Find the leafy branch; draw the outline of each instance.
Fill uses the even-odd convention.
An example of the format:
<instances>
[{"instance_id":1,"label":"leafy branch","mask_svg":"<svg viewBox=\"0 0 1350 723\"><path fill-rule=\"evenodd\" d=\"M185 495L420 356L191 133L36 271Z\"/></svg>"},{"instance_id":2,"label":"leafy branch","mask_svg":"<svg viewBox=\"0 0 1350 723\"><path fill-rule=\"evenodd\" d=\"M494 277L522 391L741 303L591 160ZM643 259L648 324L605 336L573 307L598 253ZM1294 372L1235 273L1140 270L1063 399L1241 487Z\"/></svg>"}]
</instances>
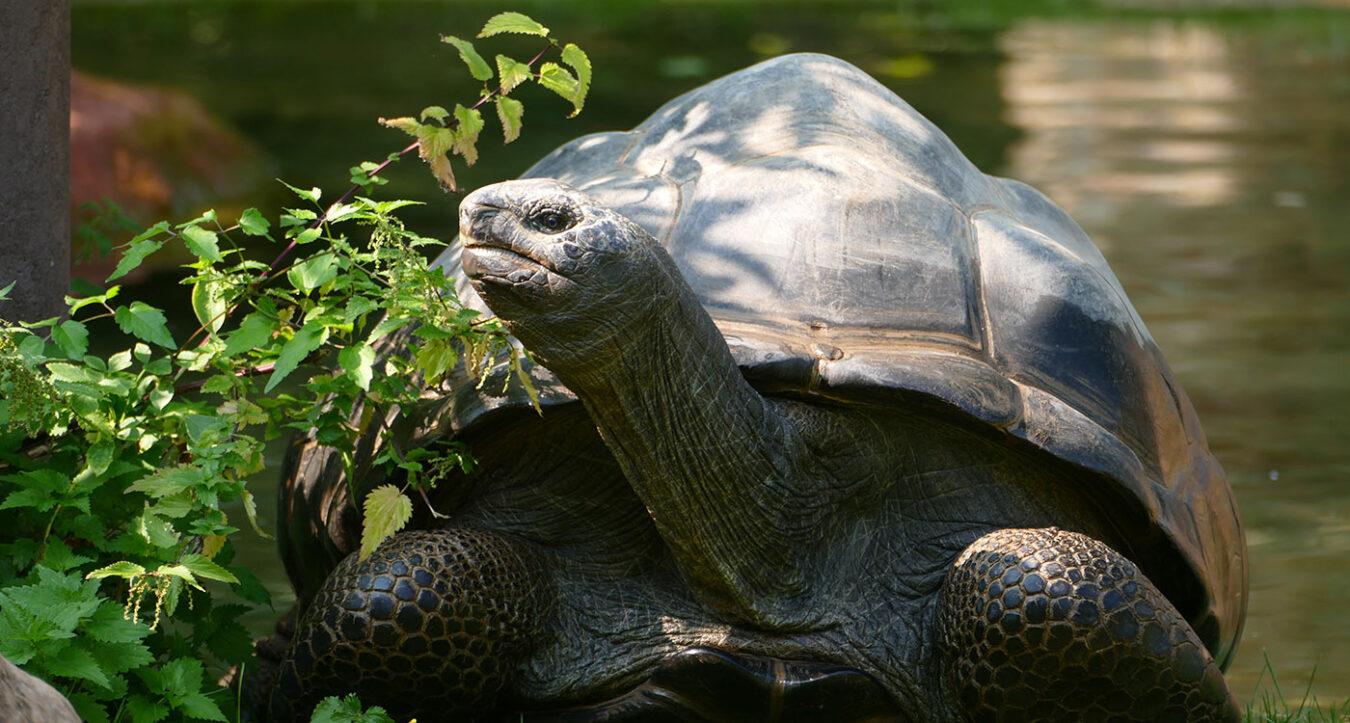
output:
<instances>
[{"instance_id":1,"label":"leafy branch","mask_svg":"<svg viewBox=\"0 0 1350 723\"><path fill-rule=\"evenodd\" d=\"M565 98L579 113L591 82L590 62L580 48L551 39L548 29L517 12L490 18L479 38L511 33L542 37L547 45L527 63L496 55L494 73L470 42L446 36L483 90L474 104L426 108L418 117L383 122L413 134L417 141L381 161L353 166L348 190L325 206L320 189L287 186L300 202L271 218L251 207L231 222L210 211L183 223L160 222L130 238L108 282L115 282L167 247L183 247L193 256L181 281L198 326L184 338L175 335L162 308L146 301L123 302L119 284L80 298L67 297L69 318L0 327L0 527L11 532L0 544L0 653L58 685L86 720L225 719L204 675L203 657L240 665L252 655L251 641L238 619L247 606L215 603L214 585L225 585L254 606L269 604L268 592L248 568L233 564L236 517L264 536L246 478L263 468L263 441L297 430L336 450L353 484L356 440L380 431L393 410L416 405L425 389L456 373L485 380L495 360L507 359L514 381L536 395L502 326L461 305L443 271L425 260L442 243L408 230L396 214L413 202L374 200L382 171L416 150L444 186L454 188L449 156L476 162L483 104L494 103L506 143L519 136L524 106L509 94L530 80ZM401 473L406 482L353 491L353 505L364 495L363 557L406 524L412 509L411 488L423 497L445 475L469 472L474 460L460 444L403 450L391 439L370 463L373 479ZM254 249L264 244L286 244L269 264L250 257ZM90 338L117 339L112 354L94 353Z\"/></svg>"},{"instance_id":2,"label":"leafy branch","mask_svg":"<svg viewBox=\"0 0 1350 723\"><path fill-rule=\"evenodd\" d=\"M473 77L485 84L479 98L472 106L455 105L453 111L435 105L424 108L418 117L380 118L381 124L402 130L418 140L402 153L417 148L420 157L430 165L433 174L446 190L458 191L451 163L451 154L459 155L466 165L473 165L478 158L477 141L485 123L479 108L490 101L494 103L506 144L520 136L523 120L523 104L508 95L523 83L532 80L556 93L573 105L572 118L581 111L591 82L591 66L588 56L574 43L563 44L549 36L549 29L520 13L505 12L491 18L476 37L483 38L509 33L543 37L548 42L530 61L523 63L501 54L495 56L496 73L476 50L472 42L450 35L442 36L442 41L454 46ZM558 50L561 60L570 70L555 62L543 62L536 71L534 67L550 50Z\"/></svg>"}]
</instances>

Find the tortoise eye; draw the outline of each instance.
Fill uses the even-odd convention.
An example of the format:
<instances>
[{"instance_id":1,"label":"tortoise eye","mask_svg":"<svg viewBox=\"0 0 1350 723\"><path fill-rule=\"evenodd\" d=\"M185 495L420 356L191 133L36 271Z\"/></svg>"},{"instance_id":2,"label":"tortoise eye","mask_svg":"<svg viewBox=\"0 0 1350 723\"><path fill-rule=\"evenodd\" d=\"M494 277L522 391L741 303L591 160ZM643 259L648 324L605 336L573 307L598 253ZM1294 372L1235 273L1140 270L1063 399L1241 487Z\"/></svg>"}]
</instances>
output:
<instances>
[{"instance_id":1,"label":"tortoise eye","mask_svg":"<svg viewBox=\"0 0 1350 723\"><path fill-rule=\"evenodd\" d=\"M551 234L559 233L570 228L576 223L576 219L565 209L547 208L531 213L530 220L533 225L543 232Z\"/></svg>"}]
</instances>

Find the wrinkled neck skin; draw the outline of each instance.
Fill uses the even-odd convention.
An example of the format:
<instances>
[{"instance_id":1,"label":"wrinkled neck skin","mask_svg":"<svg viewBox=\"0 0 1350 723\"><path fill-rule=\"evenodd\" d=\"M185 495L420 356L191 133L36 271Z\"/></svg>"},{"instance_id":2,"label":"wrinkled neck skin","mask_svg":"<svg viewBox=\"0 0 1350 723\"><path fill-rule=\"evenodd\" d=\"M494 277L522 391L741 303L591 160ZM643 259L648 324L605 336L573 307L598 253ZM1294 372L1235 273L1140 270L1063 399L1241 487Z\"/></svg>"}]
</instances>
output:
<instances>
[{"instance_id":1,"label":"wrinkled neck skin","mask_svg":"<svg viewBox=\"0 0 1350 723\"><path fill-rule=\"evenodd\" d=\"M794 425L745 381L721 334L667 254L652 244L646 250L657 258L631 259L647 272L641 282L628 287L642 298L616 298L605 308L593 306L592 318L550 319L543 323L512 323L513 331L584 403L624 473L677 558L683 575L699 598L729 620L770 629L802 628L813 622L798 618L813 606L797 604L810 592L809 549L791 540L815 524L823 506L816 500L801 500L799 435Z\"/></svg>"}]
</instances>

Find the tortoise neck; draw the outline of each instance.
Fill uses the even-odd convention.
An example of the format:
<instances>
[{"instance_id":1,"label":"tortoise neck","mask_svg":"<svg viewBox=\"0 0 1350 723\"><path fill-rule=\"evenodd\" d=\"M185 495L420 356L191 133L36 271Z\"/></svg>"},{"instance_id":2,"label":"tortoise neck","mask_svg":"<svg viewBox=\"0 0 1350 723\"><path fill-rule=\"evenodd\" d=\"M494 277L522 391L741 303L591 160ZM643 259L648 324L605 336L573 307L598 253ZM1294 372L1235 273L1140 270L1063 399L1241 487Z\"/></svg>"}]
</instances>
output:
<instances>
[{"instance_id":1,"label":"tortoise neck","mask_svg":"<svg viewBox=\"0 0 1350 723\"><path fill-rule=\"evenodd\" d=\"M669 298L640 331L610 348L607 357L570 373L554 370L584 402L604 439L676 557L689 583L705 602L736 620L771 626L780 623L770 609L805 592L806 579L784 536L786 508L782 499L794 476L796 439L793 426L745 380L721 333L669 259L670 287L663 292Z\"/></svg>"}]
</instances>

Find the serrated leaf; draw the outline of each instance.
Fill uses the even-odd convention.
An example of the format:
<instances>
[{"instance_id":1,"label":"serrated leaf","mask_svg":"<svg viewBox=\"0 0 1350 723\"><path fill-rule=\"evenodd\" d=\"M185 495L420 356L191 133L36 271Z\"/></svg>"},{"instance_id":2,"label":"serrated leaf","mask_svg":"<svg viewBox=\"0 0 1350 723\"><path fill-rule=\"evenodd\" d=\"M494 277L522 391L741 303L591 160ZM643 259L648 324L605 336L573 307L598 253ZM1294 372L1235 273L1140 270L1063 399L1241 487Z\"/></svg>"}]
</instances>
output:
<instances>
[{"instance_id":1,"label":"serrated leaf","mask_svg":"<svg viewBox=\"0 0 1350 723\"><path fill-rule=\"evenodd\" d=\"M496 58L501 95L505 96L519 85L532 77L532 73L529 65L517 61L507 56L499 54Z\"/></svg>"},{"instance_id":2,"label":"serrated leaf","mask_svg":"<svg viewBox=\"0 0 1350 723\"><path fill-rule=\"evenodd\" d=\"M543 26L528 16L518 12L503 12L489 19L477 37L482 38L504 33L524 34L544 37L548 35L549 29Z\"/></svg>"},{"instance_id":3,"label":"serrated leaf","mask_svg":"<svg viewBox=\"0 0 1350 723\"><path fill-rule=\"evenodd\" d=\"M428 161L431 171L438 182L445 190L452 192L457 192L458 190L450 159L445 155L441 155L433 158Z\"/></svg>"},{"instance_id":4,"label":"serrated leaf","mask_svg":"<svg viewBox=\"0 0 1350 723\"><path fill-rule=\"evenodd\" d=\"M439 120L443 120L450 115L450 112L442 106L434 105L423 109L419 115L420 120L424 122L430 117Z\"/></svg>"},{"instance_id":5,"label":"serrated leaf","mask_svg":"<svg viewBox=\"0 0 1350 723\"><path fill-rule=\"evenodd\" d=\"M141 565L127 561L120 561L115 563L93 571L89 573L84 577L87 579L99 579L112 576L127 578L143 575L146 573L146 569Z\"/></svg>"},{"instance_id":6,"label":"serrated leaf","mask_svg":"<svg viewBox=\"0 0 1350 723\"><path fill-rule=\"evenodd\" d=\"M155 514L152 510L147 509L133 520L133 529L144 540L155 547L166 548L175 546L179 540L178 536L175 532L171 523Z\"/></svg>"},{"instance_id":7,"label":"serrated leaf","mask_svg":"<svg viewBox=\"0 0 1350 723\"><path fill-rule=\"evenodd\" d=\"M121 673L151 663L155 658L144 644L137 642L104 642L91 647L91 652L104 671L111 673ZM117 616L121 616L121 611L117 610ZM127 620L129 624L138 625Z\"/></svg>"},{"instance_id":8,"label":"serrated leaf","mask_svg":"<svg viewBox=\"0 0 1350 723\"><path fill-rule=\"evenodd\" d=\"M145 477L135 480L127 487L128 491L140 491L151 497L157 498L185 491L205 481L206 473L201 468L184 465L179 465L174 467L162 468Z\"/></svg>"},{"instance_id":9,"label":"serrated leaf","mask_svg":"<svg viewBox=\"0 0 1350 723\"><path fill-rule=\"evenodd\" d=\"M207 557L197 553L185 553L180 560L180 563L198 577L236 584L240 582L238 578L221 566Z\"/></svg>"},{"instance_id":10,"label":"serrated leaf","mask_svg":"<svg viewBox=\"0 0 1350 723\"><path fill-rule=\"evenodd\" d=\"M213 534L202 536L202 554L209 558L214 558L223 548L227 538L223 535Z\"/></svg>"},{"instance_id":11,"label":"serrated leaf","mask_svg":"<svg viewBox=\"0 0 1350 723\"><path fill-rule=\"evenodd\" d=\"M370 383L372 379L372 369L375 358L375 350L366 343L360 343L345 348L339 352L338 359L340 365L359 387L364 391L369 391Z\"/></svg>"},{"instance_id":12,"label":"serrated leaf","mask_svg":"<svg viewBox=\"0 0 1350 723\"><path fill-rule=\"evenodd\" d=\"M160 575L183 581L199 591L205 591L197 581L192 571L182 564L178 564L170 565L166 564L160 566L155 572ZM170 594L166 596L166 608L168 604L168 599L172 593L172 588ZM168 610L171 615L173 610Z\"/></svg>"},{"instance_id":13,"label":"serrated leaf","mask_svg":"<svg viewBox=\"0 0 1350 723\"><path fill-rule=\"evenodd\" d=\"M449 128L444 128L432 125L423 125L419 133L419 154L425 159L447 154L454 148L456 140L456 132Z\"/></svg>"},{"instance_id":14,"label":"serrated leaf","mask_svg":"<svg viewBox=\"0 0 1350 723\"><path fill-rule=\"evenodd\" d=\"M45 656L43 660L47 669L52 673L59 676L89 680L107 688L109 684L109 679L90 652L82 648L71 645L62 649L54 655Z\"/></svg>"},{"instance_id":15,"label":"serrated leaf","mask_svg":"<svg viewBox=\"0 0 1350 723\"><path fill-rule=\"evenodd\" d=\"M389 119L380 117L377 122L387 127L399 129L415 137L419 136L423 124L416 119L411 117L401 117Z\"/></svg>"},{"instance_id":16,"label":"serrated leaf","mask_svg":"<svg viewBox=\"0 0 1350 723\"><path fill-rule=\"evenodd\" d=\"M215 232L196 226L188 226L179 231L188 249L197 257L215 262L222 262L222 257L218 244L218 237Z\"/></svg>"},{"instance_id":17,"label":"serrated leaf","mask_svg":"<svg viewBox=\"0 0 1350 723\"><path fill-rule=\"evenodd\" d=\"M126 618L121 606L108 601L103 603L82 625L83 632L99 642L106 643L132 643L141 641L151 632L147 626Z\"/></svg>"},{"instance_id":18,"label":"serrated leaf","mask_svg":"<svg viewBox=\"0 0 1350 723\"><path fill-rule=\"evenodd\" d=\"M316 320L307 321L293 337L284 344L280 351L272 372L263 392L269 392L297 368L299 364L324 342L328 335L328 330L322 323Z\"/></svg>"},{"instance_id":19,"label":"serrated leaf","mask_svg":"<svg viewBox=\"0 0 1350 723\"><path fill-rule=\"evenodd\" d=\"M539 83L573 104L575 110L568 117L575 116L580 110L580 84L570 71L555 63L550 62L542 64L538 79Z\"/></svg>"},{"instance_id":20,"label":"serrated leaf","mask_svg":"<svg viewBox=\"0 0 1350 723\"><path fill-rule=\"evenodd\" d=\"M273 328L273 322L261 313L255 312L248 315L237 329L229 334L223 354L228 357L234 356L244 351L261 348L271 339Z\"/></svg>"},{"instance_id":21,"label":"serrated leaf","mask_svg":"<svg viewBox=\"0 0 1350 723\"><path fill-rule=\"evenodd\" d=\"M200 279L193 285L190 299L194 314L201 325L207 328L213 333L218 332L223 323L227 305L223 296L224 286L219 280Z\"/></svg>"},{"instance_id":22,"label":"serrated leaf","mask_svg":"<svg viewBox=\"0 0 1350 723\"><path fill-rule=\"evenodd\" d=\"M458 353L455 346L449 341L445 339L430 339L420 347L415 358L417 367L429 384L437 384L455 365L458 360Z\"/></svg>"},{"instance_id":23,"label":"serrated leaf","mask_svg":"<svg viewBox=\"0 0 1350 723\"><path fill-rule=\"evenodd\" d=\"M238 222L241 229L248 235L262 237L266 237L270 229L270 222L255 208L248 208L241 215Z\"/></svg>"},{"instance_id":24,"label":"serrated leaf","mask_svg":"<svg viewBox=\"0 0 1350 723\"><path fill-rule=\"evenodd\" d=\"M321 197L322 192L320 188L314 187L308 190L304 190L293 186L285 182L278 179L278 182L285 186L301 198L313 202L317 203Z\"/></svg>"},{"instance_id":25,"label":"serrated leaf","mask_svg":"<svg viewBox=\"0 0 1350 723\"><path fill-rule=\"evenodd\" d=\"M51 332L53 341L63 349L69 359L82 359L88 349L88 331L83 323L68 319L53 327Z\"/></svg>"},{"instance_id":26,"label":"serrated leaf","mask_svg":"<svg viewBox=\"0 0 1350 723\"><path fill-rule=\"evenodd\" d=\"M117 453L118 443L108 439L103 439L92 445L86 454L86 466L93 475L101 475L108 469Z\"/></svg>"},{"instance_id":27,"label":"serrated leaf","mask_svg":"<svg viewBox=\"0 0 1350 723\"><path fill-rule=\"evenodd\" d=\"M412 501L396 487L390 483L375 488L365 497L362 537L359 559L364 560L382 542L400 530L412 516Z\"/></svg>"},{"instance_id":28,"label":"serrated leaf","mask_svg":"<svg viewBox=\"0 0 1350 723\"><path fill-rule=\"evenodd\" d=\"M491 70L485 61L477 52L471 42L449 35L444 35L440 38L443 42L451 44L458 50L460 57L467 66L472 76L479 81L486 81L492 78Z\"/></svg>"},{"instance_id":29,"label":"serrated leaf","mask_svg":"<svg viewBox=\"0 0 1350 723\"><path fill-rule=\"evenodd\" d=\"M115 319L119 327L125 332L145 341L156 344L164 348L173 349L176 345L167 327L167 321L162 311L141 301L134 301L128 306L117 307L115 314Z\"/></svg>"},{"instance_id":30,"label":"serrated leaf","mask_svg":"<svg viewBox=\"0 0 1350 723\"><path fill-rule=\"evenodd\" d=\"M164 240L134 240L128 244L114 271L104 281L110 281L124 276L139 267L146 257L163 246ZM165 221L158 225L161 231L167 230L168 225Z\"/></svg>"},{"instance_id":31,"label":"serrated leaf","mask_svg":"<svg viewBox=\"0 0 1350 723\"><path fill-rule=\"evenodd\" d=\"M476 146L477 140L484 125L481 112L476 109L470 109L457 104L454 111L457 122L452 149L456 153L463 157L467 165L473 165L476 161L478 156Z\"/></svg>"},{"instance_id":32,"label":"serrated leaf","mask_svg":"<svg viewBox=\"0 0 1350 723\"><path fill-rule=\"evenodd\" d=\"M523 104L515 99L500 96L495 102L499 120L502 126L504 137L504 143L510 143L519 137L521 131L523 119Z\"/></svg>"},{"instance_id":33,"label":"serrated leaf","mask_svg":"<svg viewBox=\"0 0 1350 723\"><path fill-rule=\"evenodd\" d=\"M270 535L263 530L258 523L257 514L257 504L252 494L248 490L244 490L241 494L241 499L248 519L252 527L257 534L267 539L272 539Z\"/></svg>"},{"instance_id":34,"label":"serrated leaf","mask_svg":"<svg viewBox=\"0 0 1350 723\"><path fill-rule=\"evenodd\" d=\"M581 111L591 83L592 71L589 59L585 52L575 44L569 43L561 51L561 60L575 71L577 86L574 97L570 99L574 106L574 112L568 117L574 117Z\"/></svg>"},{"instance_id":35,"label":"serrated leaf","mask_svg":"<svg viewBox=\"0 0 1350 723\"><path fill-rule=\"evenodd\" d=\"M303 293L307 293L336 278L340 270L335 253L320 253L288 269L287 276L294 288Z\"/></svg>"},{"instance_id":36,"label":"serrated leaf","mask_svg":"<svg viewBox=\"0 0 1350 723\"><path fill-rule=\"evenodd\" d=\"M44 566L59 572L64 572L90 561L90 557L74 554L66 544L61 539L49 539L40 562Z\"/></svg>"}]
</instances>

